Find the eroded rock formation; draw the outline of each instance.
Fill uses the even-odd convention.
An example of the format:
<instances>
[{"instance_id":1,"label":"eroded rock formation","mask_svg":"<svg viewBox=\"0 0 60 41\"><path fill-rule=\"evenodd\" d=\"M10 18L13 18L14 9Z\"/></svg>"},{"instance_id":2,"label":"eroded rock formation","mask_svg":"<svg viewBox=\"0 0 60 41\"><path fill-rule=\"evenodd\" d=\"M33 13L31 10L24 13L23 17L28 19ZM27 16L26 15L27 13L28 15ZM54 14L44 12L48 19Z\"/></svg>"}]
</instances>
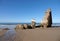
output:
<instances>
[{"instance_id":1,"label":"eroded rock formation","mask_svg":"<svg viewBox=\"0 0 60 41\"><path fill-rule=\"evenodd\" d=\"M45 15L42 21L41 20L41 25L45 27L51 27L52 23L52 19L51 10L50 7L45 13Z\"/></svg>"},{"instance_id":2,"label":"eroded rock formation","mask_svg":"<svg viewBox=\"0 0 60 41\"><path fill-rule=\"evenodd\" d=\"M35 28L36 23L35 20L36 19L32 19L31 27L34 28Z\"/></svg>"}]
</instances>

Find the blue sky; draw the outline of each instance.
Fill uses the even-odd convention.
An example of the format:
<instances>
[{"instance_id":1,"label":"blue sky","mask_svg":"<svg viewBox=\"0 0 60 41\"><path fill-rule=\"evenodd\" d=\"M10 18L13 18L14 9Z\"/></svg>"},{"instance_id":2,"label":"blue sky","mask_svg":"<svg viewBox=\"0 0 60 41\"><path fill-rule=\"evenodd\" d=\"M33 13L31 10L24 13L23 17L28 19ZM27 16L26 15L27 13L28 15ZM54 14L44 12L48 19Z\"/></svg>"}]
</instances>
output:
<instances>
[{"instance_id":1,"label":"blue sky","mask_svg":"<svg viewBox=\"0 0 60 41\"><path fill-rule=\"evenodd\" d=\"M35 22L40 22L43 18L46 10L49 8L51 8L52 12L52 15L53 23L60 23L60 0L0 0L0 23L4 22L2 23L7 22L20 22L18 23L23 22L31 22L32 17L33 18L37 21Z\"/></svg>"}]
</instances>

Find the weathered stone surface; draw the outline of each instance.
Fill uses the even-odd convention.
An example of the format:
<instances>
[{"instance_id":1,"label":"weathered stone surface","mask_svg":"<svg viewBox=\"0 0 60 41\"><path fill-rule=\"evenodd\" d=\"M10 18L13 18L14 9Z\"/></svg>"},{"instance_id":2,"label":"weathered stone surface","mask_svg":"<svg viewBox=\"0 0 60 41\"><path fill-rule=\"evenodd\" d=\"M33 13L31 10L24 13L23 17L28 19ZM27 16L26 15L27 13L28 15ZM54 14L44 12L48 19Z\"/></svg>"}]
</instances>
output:
<instances>
[{"instance_id":1,"label":"weathered stone surface","mask_svg":"<svg viewBox=\"0 0 60 41\"><path fill-rule=\"evenodd\" d=\"M24 29L22 24L18 24L15 29Z\"/></svg>"},{"instance_id":2,"label":"weathered stone surface","mask_svg":"<svg viewBox=\"0 0 60 41\"><path fill-rule=\"evenodd\" d=\"M28 24L24 24L24 29L27 29L28 28Z\"/></svg>"},{"instance_id":3,"label":"weathered stone surface","mask_svg":"<svg viewBox=\"0 0 60 41\"><path fill-rule=\"evenodd\" d=\"M51 27L52 23L52 19L51 10L50 7L45 13L45 15L42 21L41 20L41 25L45 27Z\"/></svg>"},{"instance_id":4,"label":"weathered stone surface","mask_svg":"<svg viewBox=\"0 0 60 41\"><path fill-rule=\"evenodd\" d=\"M36 19L32 19L31 27L34 28L35 28L36 23L35 20Z\"/></svg>"}]
</instances>

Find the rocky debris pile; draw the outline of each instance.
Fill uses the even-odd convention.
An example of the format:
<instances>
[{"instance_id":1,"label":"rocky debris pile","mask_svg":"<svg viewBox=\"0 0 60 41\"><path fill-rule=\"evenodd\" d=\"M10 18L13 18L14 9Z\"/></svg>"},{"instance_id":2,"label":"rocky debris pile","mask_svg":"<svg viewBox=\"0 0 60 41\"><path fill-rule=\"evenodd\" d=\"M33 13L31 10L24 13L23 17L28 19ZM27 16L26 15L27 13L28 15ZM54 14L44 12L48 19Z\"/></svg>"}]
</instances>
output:
<instances>
[{"instance_id":1,"label":"rocky debris pile","mask_svg":"<svg viewBox=\"0 0 60 41\"><path fill-rule=\"evenodd\" d=\"M18 24L15 29L34 29L36 25L35 19L32 19L31 25L25 24Z\"/></svg>"},{"instance_id":2,"label":"rocky debris pile","mask_svg":"<svg viewBox=\"0 0 60 41\"><path fill-rule=\"evenodd\" d=\"M18 24L15 29L32 29L32 27L30 25L26 24Z\"/></svg>"}]
</instances>

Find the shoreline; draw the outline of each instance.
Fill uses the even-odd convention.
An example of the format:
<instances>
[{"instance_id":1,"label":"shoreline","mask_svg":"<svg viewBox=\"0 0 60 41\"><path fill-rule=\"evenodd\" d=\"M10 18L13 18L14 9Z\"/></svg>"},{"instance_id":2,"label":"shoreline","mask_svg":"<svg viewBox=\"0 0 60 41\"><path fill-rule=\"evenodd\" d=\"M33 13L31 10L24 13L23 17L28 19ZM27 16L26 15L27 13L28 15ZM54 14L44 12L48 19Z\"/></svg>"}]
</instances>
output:
<instances>
[{"instance_id":1,"label":"shoreline","mask_svg":"<svg viewBox=\"0 0 60 41\"><path fill-rule=\"evenodd\" d=\"M55 27L51 28L52 27L48 28L41 28L29 29L25 29L21 30L19 29L15 30L9 29L11 30L5 30L1 29L3 30L0 29L0 35L1 33L0 37L0 41L56 41L60 39L60 27L56 28L58 27L54 28Z\"/></svg>"}]
</instances>

